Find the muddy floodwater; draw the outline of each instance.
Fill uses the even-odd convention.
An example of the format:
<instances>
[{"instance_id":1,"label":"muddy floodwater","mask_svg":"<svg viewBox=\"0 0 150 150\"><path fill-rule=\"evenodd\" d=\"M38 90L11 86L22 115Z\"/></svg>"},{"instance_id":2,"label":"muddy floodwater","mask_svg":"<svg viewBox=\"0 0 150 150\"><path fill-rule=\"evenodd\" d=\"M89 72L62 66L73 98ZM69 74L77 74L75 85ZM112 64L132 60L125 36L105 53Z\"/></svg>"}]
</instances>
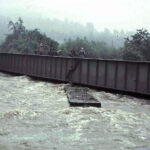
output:
<instances>
[{"instance_id":1,"label":"muddy floodwater","mask_svg":"<svg viewBox=\"0 0 150 150\"><path fill-rule=\"evenodd\" d=\"M96 108L90 107L86 108L76 107L69 107L67 98L63 88L68 84L56 84L44 81L34 80L26 76L12 76L4 73L0 73L0 150L133 150L150 150L150 101L125 95L113 94L91 89L88 89L89 94L90 93L101 102L103 108Z\"/></svg>"}]
</instances>

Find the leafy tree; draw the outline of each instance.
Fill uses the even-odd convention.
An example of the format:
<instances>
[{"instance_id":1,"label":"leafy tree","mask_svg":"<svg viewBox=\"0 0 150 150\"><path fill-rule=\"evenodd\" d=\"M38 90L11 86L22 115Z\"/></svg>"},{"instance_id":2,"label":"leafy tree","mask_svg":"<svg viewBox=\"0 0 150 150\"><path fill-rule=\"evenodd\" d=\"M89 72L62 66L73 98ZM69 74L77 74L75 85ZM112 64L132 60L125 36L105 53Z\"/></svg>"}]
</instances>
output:
<instances>
[{"instance_id":1,"label":"leafy tree","mask_svg":"<svg viewBox=\"0 0 150 150\"><path fill-rule=\"evenodd\" d=\"M125 46L122 52L123 59L132 60L145 60L150 61L150 33L145 29L139 29L141 30L137 30L137 31L133 36L132 34L131 38L127 37L125 40Z\"/></svg>"},{"instance_id":2,"label":"leafy tree","mask_svg":"<svg viewBox=\"0 0 150 150\"><path fill-rule=\"evenodd\" d=\"M7 35L5 42L0 47L2 52L15 53L33 54L41 54L48 55L54 53L56 53L58 45L59 45L57 42L48 37L44 34L41 34L38 29L31 30L27 30L23 24L23 21L20 17L17 22L10 21L8 25L9 29L13 32L12 33Z\"/></svg>"},{"instance_id":3,"label":"leafy tree","mask_svg":"<svg viewBox=\"0 0 150 150\"><path fill-rule=\"evenodd\" d=\"M113 47L108 46L105 42L95 41L90 41L86 39L88 38L84 37L83 39L79 38L77 38L74 40L70 39L66 40L64 44L61 45L61 49L63 49L68 52L69 55L72 56L77 56L79 55L79 51L82 49L84 49L86 54L85 53L85 57L96 58L111 59L115 59L120 58L121 55L119 51Z\"/></svg>"}]
</instances>

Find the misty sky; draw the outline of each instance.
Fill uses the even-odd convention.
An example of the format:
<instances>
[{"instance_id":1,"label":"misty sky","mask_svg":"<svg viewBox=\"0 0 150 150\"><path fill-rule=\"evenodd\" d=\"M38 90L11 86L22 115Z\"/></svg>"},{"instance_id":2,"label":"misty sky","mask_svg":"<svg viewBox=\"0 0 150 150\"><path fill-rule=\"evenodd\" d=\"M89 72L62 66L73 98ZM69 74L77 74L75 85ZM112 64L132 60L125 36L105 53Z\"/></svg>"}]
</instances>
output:
<instances>
[{"instance_id":1,"label":"misty sky","mask_svg":"<svg viewBox=\"0 0 150 150\"><path fill-rule=\"evenodd\" d=\"M0 0L0 15L11 16L17 17L22 16L20 17L28 16L32 16L54 19L52 18L57 18L63 20L67 19L71 21L79 22L83 24L85 24L88 22L92 22L98 30L103 30L104 28L108 28L112 30L115 29L122 30L120 29L129 30L133 30L141 28L145 28L150 29L150 0Z\"/></svg>"}]
</instances>

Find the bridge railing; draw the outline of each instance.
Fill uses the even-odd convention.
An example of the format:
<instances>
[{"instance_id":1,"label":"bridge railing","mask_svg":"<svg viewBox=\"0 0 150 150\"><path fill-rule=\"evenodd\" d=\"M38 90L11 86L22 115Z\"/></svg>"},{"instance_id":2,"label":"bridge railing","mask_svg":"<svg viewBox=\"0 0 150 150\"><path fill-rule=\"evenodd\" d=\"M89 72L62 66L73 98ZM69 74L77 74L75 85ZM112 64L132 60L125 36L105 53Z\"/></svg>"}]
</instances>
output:
<instances>
[{"instance_id":1,"label":"bridge railing","mask_svg":"<svg viewBox=\"0 0 150 150\"><path fill-rule=\"evenodd\" d=\"M127 61L111 60L94 59L82 58L62 57L58 57L35 55L8 54L0 53L0 70L10 72L29 75L30 76L43 77L41 78L53 79L61 81L65 81L70 82L94 86L102 88L117 90L138 93L148 95L150 95L150 62Z\"/></svg>"}]
</instances>

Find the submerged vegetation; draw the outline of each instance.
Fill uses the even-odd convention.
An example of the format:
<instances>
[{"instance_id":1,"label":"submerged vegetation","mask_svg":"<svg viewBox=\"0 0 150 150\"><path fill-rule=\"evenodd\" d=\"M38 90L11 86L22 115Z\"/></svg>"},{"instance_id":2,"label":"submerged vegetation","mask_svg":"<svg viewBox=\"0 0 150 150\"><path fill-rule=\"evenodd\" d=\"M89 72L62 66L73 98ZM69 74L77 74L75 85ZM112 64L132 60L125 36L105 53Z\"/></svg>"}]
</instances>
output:
<instances>
[{"instance_id":1,"label":"submerged vegetation","mask_svg":"<svg viewBox=\"0 0 150 150\"><path fill-rule=\"evenodd\" d=\"M17 22L10 21L8 25L9 29L11 33L7 35L6 39L3 42L0 47L0 52L11 53L30 54L51 55L62 55L75 57L73 56L79 56L80 51L82 48L85 52L84 56L93 58L114 59L135 60L145 60L150 61L150 34L146 29L142 29L138 30L137 31L136 33L129 37L125 38L124 46L121 48L116 48L113 44L109 45L104 42L100 40L90 40L86 37L81 38L81 37L76 38L72 39L71 38L67 39L61 44L51 38L46 36L46 34L42 34L38 29L29 30L24 26L23 21L20 17Z\"/></svg>"}]
</instances>

